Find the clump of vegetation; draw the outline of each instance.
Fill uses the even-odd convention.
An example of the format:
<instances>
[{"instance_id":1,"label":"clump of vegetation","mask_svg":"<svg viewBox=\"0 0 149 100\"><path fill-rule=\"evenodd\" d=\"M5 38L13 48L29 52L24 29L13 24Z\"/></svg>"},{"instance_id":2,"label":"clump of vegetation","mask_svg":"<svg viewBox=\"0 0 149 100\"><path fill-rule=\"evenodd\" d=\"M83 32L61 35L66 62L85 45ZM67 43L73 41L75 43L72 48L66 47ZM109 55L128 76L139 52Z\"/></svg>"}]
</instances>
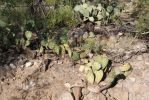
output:
<instances>
[{"instance_id":1,"label":"clump of vegetation","mask_svg":"<svg viewBox=\"0 0 149 100\"><path fill-rule=\"evenodd\" d=\"M148 30L149 32L149 26L148 28L149 24L149 0L140 0L137 2L138 8L138 15L137 24L137 28L139 32L143 32L144 34L147 33L145 34L149 33Z\"/></svg>"},{"instance_id":2,"label":"clump of vegetation","mask_svg":"<svg viewBox=\"0 0 149 100\"><path fill-rule=\"evenodd\" d=\"M89 52L90 53L99 54L101 47L99 42L96 42L96 39L94 33L92 32L87 33L82 36L78 37L79 39L80 40L78 44L76 43L74 43L78 45L72 46L70 45L68 41L67 32L66 30L63 30L63 34L56 34L52 36L53 35L47 35L47 37L42 40L40 44L41 45L40 48L40 52L42 52L44 48L48 49L52 49L56 54L61 54L63 56L66 54L68 54L70 58L74 59L72 60L77 60L88 57ZM76 42L75 40L74 42Z\"/></svg>"},{"instance_id":3,"label":"clump of vegetation","mask_svg":"<svg viewBox=\"0 0 149 100\"><path fill-rule=\"evenodd\" d=\"M87 80L90 84L94 84L94 83L98 84L100 82L104 80L109 82L111 85L113 81L114 83L115 78L119 75L122 75L127 76L128 73L131 72L131 68L132 69L130 64L127 63L119 67L114 67L109 64L109 60L107 56L105 55L98 55L96 56L95 56L91 59L87 60L89 59L85 59L83 60L84 64L80 66L79 70L80 72L84 72L85 75Z\"/></svg>"},{"instance_id":4,"label":"clump of vegetation","mask_svg":"<svg viewBox=\"0 0 149 100\"><path fill-rule=\"evenodd\" d=\"M52 28L56 26L57 24L59 27L63 25L67 26L71 26L75 25L75 24L77 20L75 19L75 15L73 11L73 8L71 6L67 5L63 6L65 5L59 5L59 7L58 7L54 9L54 8L49 10L47 14L47 26L50 28Z\"/></svg>"},{"instance_id":5,"label":"clump of vegetation","mask_svg":"<svg viewBox=\"0 0 149 100\"><path fill-rule=\"evenodd\" d=\"M23 38L25 37L25 33L26 31L30 31L34 33L37 37L39 41L38 42L42 41L44 36L50 28L50 30L53 29L54 29L57 27L64 27L68 26L68 27L72 26L76 23L76 19L74 15L73 7L74 3L77 1L73 0L65 0L67 1L59 0L48 0L40 2L39 2L35 0L25 0L21 1L15 0L4 0L0 1L1 6L0 11L0 31L1 29L0 36L0 46L7 49L8 48L12 45L19 44L20 41L24 41ZM75 2L73 2L71 1L75 1Z\"/></svg>"},{"instance_id":6,"label":"clump of vegetation","mask_svg":"<svg viewBox=\"0 0 149 100\"><path fill-rule=\"evenodd\" d=\"M86 0L82 0L82 4L78 5L75 6L74 10L79 13L82 20L84 21L88 21L93 22L99 25L107 23L112 20L113 21L117 19L120 14L121 10L117 5L115 1L114 3L109 2L103 3L100 1L95 3L84 1Z\"/></svg>"},{"instance_id":7,"label":"clump of vegetation","mask_svg":"<svg viewBox=\"0 0 149 100\"><path fill-rule=\"evenodd\" d=\"M60 28L61 27L67 27L73 26L76 24L77 20L75 13L73 9L75 6L75 11L79 13L81 17L82 15L84 21L88 20L94 23L101 24L107 21L112 18L116 18L118 14L119 10L116 6L109 4L103 3L102 4L100 0L97 5L95 3L89 2L85 2L85 0L82 0L83 3L80 4L80 1L74 0L65 0L67 1L59 0L47 0L40 2L38 2L34 0L26 0L20 1L16 0L10 1L12 0L4 0L0 2L2 4L3 4L2 8L0 9L1 13L0 18L1 18L0 23L1 30L2 30L0 34L1 42L1 46L7 48L11 45L19 44L27 46L29 46L29 41L31 42L32 39L27 40L25 36L26 31L30 31L32 34L37 36L39 45L37 46L41 48L42 51L43 47L47 47L47 41L49 42L48 43L52 41L58 45L62 45L63 44L59 44L59 40L57 39L55 40L56 37L61 38L59 36L60 36L63 37L60 33L58 37L58 35L57 34L53 35L53 31L49 32L49 30L55 29L56 27ZM79 37L82 43L79 43L82 45L86 43L87 44L83 46L80 48L91 49L87 51L93 51L93 48L98 47L100 46L96 46L92 45L92 47L88 46L92 43L91 38L82 40L82 36L80 37ZM64 33L66 37L64 38L68 38L66 33ZM25 42L23 41L27 41L27 45ZM57 49L54 49L58 51L58 46ZM46 44L45 46L45 42L46 40ZM8 35L3 35L6 34ZM54 48L49 48L52 49Z\"/></svg>"}]
</instances>

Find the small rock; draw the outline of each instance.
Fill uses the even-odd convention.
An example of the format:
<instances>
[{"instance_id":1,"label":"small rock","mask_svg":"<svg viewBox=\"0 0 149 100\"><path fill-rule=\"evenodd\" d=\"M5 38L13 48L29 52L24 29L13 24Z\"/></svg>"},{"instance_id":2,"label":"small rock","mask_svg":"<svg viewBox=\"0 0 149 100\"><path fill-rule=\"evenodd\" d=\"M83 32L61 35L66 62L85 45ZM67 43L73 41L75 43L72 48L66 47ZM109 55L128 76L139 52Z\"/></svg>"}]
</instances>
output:
<instances>
[{"instance_id":1,"label":"small rock","mask_svg":"<svg viewBox=\"0 0 149 100\"><path fill-rule=\"evenodd\" d=\"M22 68L25 66L23 65L19 66Z\"/></svg>"},{"instance_id":2,"label":"small rock","mask_svg":"<svg viewBox=\"0 0 149 100\"><path fill-rule=\"evenodd\" d=\"M31 87L32 87L36 85L35 82L31 81L29 83L30 88Z\"/></svg>"},{"instance_id":3,"label":"small rock","mask_svg":"<svg viewBox=\"0 0 149 100\"><path fill-rule=\"evenodd\" d=\"M32 80L30 81L26 84L23 85L23 89L26 90L30 89L36 85Z\"/></svg>"},{"instance_id":4,"label":"small rock","mask_svg":"<svg viewBox=\"0 0 149 100\"><path fill-rule=\"evenodd\" d=\"M124 33L120 32L119 31L118 36L122 36L123 34Z\"/></svg>"},{"instance_id":5,"label":"small rock","mask_svg":"<svg viewBox=\"0 0 149 100\"><path fill-rule=\"evenodd\" d=\"M14 69L17 67L15 65L11 63L10 66L13 70Z\"/></svg>"},{"instance_id":6,"label":"small rock","mask_svg":"<svg viewBox=\"0 0 149 100\"><path fill-rule=\"evenodd\" d=\"M83 35L84 40L85 39L89 37L89 35L86 31Z\"/></svg>"},{"instance_id":7,"label":"small rock","mask_svg":"<svg viewBox=\"0 0 149 100\"><path fill-rule=\"evenodd\" d=\"M67 88L71 88L71 87L70 83L67 83L67 82L63 85Z\"/></svg>"},{"instance_id":8,"label":"small rock","mask_svg":"<svg viewBox=\"0 0 149 100\"><path fill-rule=\"evenodd\" d=\"M25 67L31 67L33 64L33 62L27 62L25 65Z\"/></svg>"},{"instance_id":9,"label":"small rock","mask_svg":"<svg viewBox=\"0 0 149 100\"><path fill-rule=\"evenodd\" d=\"M24 90L28 90L29 88L29 86L27 85L23 85L22 89Z\"/></svg>"},{"instance_id":10,"label":"small rock","mask_svg":"<svg viewBox=\"0 0 149 100\"><path fill-rule=\"evenodd\" d=\"M57 61L57 64L62 64L64 62L62 61Z\"/></svg>"},{"instance_id":11,"label":"small rock","mask_svg":"<svg viewBox=\"0 0 149 100\"><path fill-rule=\"evenodd\" d=\"M74 99L70 92L65 91L59 96L58 100L74 100Z\"/></svg>"},{"instance_id":12,"label":"small rock","mask_svg":"<svg viewBox=\"0 0 149 100\"><path fill-rule=\"evenodd\" d=\"M11 80L15 81L16 79L16 77L15 77Z\"/></svg>"},{"instance_id":13,"label":"small rock","mask_svg":"<svg viewBox=\"0 0 149 100\"><path fill-rule=\"evenodd\" d=\"M93 58L93 54L92 53L88 53L89 58Z\"/></svg>"}]
</instances>

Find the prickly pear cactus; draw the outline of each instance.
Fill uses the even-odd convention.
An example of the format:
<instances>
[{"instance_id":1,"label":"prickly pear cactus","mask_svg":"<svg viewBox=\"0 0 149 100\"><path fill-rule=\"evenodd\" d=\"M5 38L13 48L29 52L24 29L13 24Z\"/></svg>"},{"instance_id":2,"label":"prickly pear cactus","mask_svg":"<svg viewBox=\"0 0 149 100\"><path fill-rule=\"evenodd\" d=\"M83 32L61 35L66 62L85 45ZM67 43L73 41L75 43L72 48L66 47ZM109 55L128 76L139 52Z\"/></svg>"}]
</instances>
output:
<instances>
[{"instance_id":1,"label":"prickly pear cactus","mask_svg":"<svg viewBox=\"0 0 149 100\"><path fill-rule=\"evenodd\" d=\"M97 84L101 82L102 81L108 81L111 85L112 83L115 79L118 76L116 75L124 74L122 75L127 75L131 70L132 69L130 64L128 63L126 63L122 65L119 67L118 67L108 66L109 62L109 60L107 56L105 55L96 55L98 56L94 56L92 59L86 60L88 59L81 60L85 62L84 63L83 65L80 65L79 71L84 73L87 81L88 81L88 83L92 84L96 83ZM106 72L106 70L109 68L111 67L112 70L110 72ZM106 79L103 79L103 76L106 76Z\"/></svg>"},{"instance_id":2,"label":"prickly pear cactus","mask_svg":"<svg viewBox=\"0 0 149 100\"><path fill-rule=\"evenodd\" d=\"M91 59L88 63L87 60L85 64L80 66L79 70L80 72L84 72L87 80L88 82L93 84L94 82L98 84L103 78L104 74L104 70L103 72L104 68L108 65L105 65L109 63L107 63L108 59L107 57L107 59L104 57L102 56L104 55L101 55L93 57L97 59ZM97 60L98 56L100 58L101 59Z\"/></svg>"},{"instance_id":3,"label":"prickly pear cactus","mask_svg":"<svg viewBox=\"0 0 149 100\"><path fill-rule=\"evenodd\" d=\"M113 19L117 17L121 14L118 13L122 11L121 10L120 8L122 7L118 7L116 2L114 2L114 6L112 2L113 1L106 0L106 2L103 3L103 1L105 1L105 0L102 1L103 0L101 0L97 2L96 3L84 1L82 1L82 4L78 5L76 5L74 9L76 13L77 12L82 16L83 16L82 20L85 21L89 21L95 23L99 25L105 21L109 21L107 20L110 19L115 20Z\"/></svg>"}]
</instances>

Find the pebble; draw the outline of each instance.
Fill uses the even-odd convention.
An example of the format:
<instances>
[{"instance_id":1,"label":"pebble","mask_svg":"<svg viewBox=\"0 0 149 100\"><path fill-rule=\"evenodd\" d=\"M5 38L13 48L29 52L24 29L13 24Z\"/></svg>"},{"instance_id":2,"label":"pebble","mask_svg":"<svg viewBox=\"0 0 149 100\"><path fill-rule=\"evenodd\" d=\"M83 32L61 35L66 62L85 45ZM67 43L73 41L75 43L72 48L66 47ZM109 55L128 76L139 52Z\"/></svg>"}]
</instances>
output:
<instances>
[{"instance_id":1,"label":"pebble","mask_svg":"<svg viewBox=\"0 0 149 100\"><path fill-rule=\"evenodd\" d=\"M25 65L25 67L31 67L33 64L33 62L27 62Z\"/></svg>"},{"instance_id":2,"label":"pebble","mask_svg":"<svg viewBox=\"0 0 149 100\"><path fill-rule=\"evenodd\" d=\"M14 64L10 63L10 67L13 69L17 68L16 67Z\"/></svg>"},{"instance_id":3,"label":"pebble","mask_svg":"<svg viewBox=\"0 0 149 100\"><path fill-rule=\"evenodd\" d=\"M27 90L35 86L36 85L31 79L31 82L30 80L28 84L24 84L23 87L24 90Z\"/></svg>"},{"instance_id":4,"label":"pebble","mask_svg":"<svg viewBox=\"0 0 149 100\"><path fill-rule=\"evenodd\" d=\"M67 88L71 88L71 87L70 83L67 83L67 82L63 85Z\"/></svg>"},{"instance_id":5,"label":"pebble","mask_svg":"<svg viewBox=\"0 0 149 100\"><path fill-rule=\"evenodd\" d=\"M119 31L118 36L121 36L125 33L120 32Z\"/></svg>"}]
</instances>

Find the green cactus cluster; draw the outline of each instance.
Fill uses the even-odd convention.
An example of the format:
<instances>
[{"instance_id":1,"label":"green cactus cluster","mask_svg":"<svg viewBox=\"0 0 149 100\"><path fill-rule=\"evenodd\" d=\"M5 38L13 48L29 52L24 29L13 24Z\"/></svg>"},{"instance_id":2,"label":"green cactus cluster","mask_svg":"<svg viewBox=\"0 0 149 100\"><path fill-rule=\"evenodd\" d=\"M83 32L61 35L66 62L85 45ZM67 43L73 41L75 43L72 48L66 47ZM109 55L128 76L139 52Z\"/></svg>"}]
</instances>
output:
<instances>
[{"instance_id":1,"label":"green cactus cluster","mask_svg":"<svg viewBox=\"0 0 149 100\"><path fill-rule=\"evenodd\" d=\"M87 58L89 53L99 54L97 53L99 53L101 48L100 43L96 41L96 38L93 32L88 32L90 33L85 33L84 35L80 37L81 39L80 43L79 44L81 45L73 47L69 45L68 40L68 38L66 34L61 34L61 36L55 35L47 35L48 38L45 38L41 40L40 45L40 51L41 53L44 49L44 48L48 49L52 49L56 54L61 54L63 56L66 54L68 54L69 57L76 61L77 60L85 58ZM55 32L54 34L56 34ZM85 35L87 36L84 36Z\"/></svg>"},{"instance_id":2,"label":"green cactus cluster","mask_svg":"<svg viewBox=\"0 0 149 100\"><path fill-rule=\"evenodd\" d=\"M20 45L25 46L25 47L30 45L32 39L33 33L31 31L27 31L25 32L24 33L24 38L23 36L20 38L16 38L15 40L17 45Z\"/></svg>"},{"instance_id":3,"label":"green cactus cluster","mask_svg":"<svg viewBox=\"0 0 149 100\"><path fill-rule=\"evenodd\" d=\"M106 76L106 79L105 80L111 83L113 82L116 76L122 74L126 76L131 70L132 69L130 64L128 63L121 65L123 66L117 67L108 66L109 64L109 60L107 56L105 55L98 55L96 56L95 56L91 59L88 60L86 59L83 60L84 64L82 65L80 65L79 71L84 73L87 81L88 81L88 83L92 84L96 83L96 84L100 83L103 79L104 76ZM108 67L112 67L113 70L110 71L110 73L107 73L107 71Z\"/></svg>"},{"instance_id":4,"label":"green cactus cluster","mask_svg":"<svg viewBox=\"0 0 149 100\"><path fill-rule=\"evenodd\" d=\"M80 16L83 16L82 20L85 21L90 20L88 21L93 22L99 25L102 25L100 24L104 21L107 21L109 19L113 19L120 15L121 9L120 9L117 7L115 7L111 5L109 5L106 7L99 2L99 3L95 5L95 4L90 3L92 2L85 2L85 0L82 0L82 4L78 5L75 6L74 10L80 14Z\"/></svg>"},{"instance_id":5,"label":"green cactus cluster","mask_svg":"<svg viewBox=\"0 0 149 100\"><path fill-rule=\"evenodd\" d=\"M79 70L80 72L84 72L87 80L89 83L93 84L94 82L98 84L103 78L105 71L109 61L108 57L105 55L97 55L99 56L94 56L93 59L89 60L90 61L85 61L85 64L80 66Z\"/></svg>"}]
</instances>

